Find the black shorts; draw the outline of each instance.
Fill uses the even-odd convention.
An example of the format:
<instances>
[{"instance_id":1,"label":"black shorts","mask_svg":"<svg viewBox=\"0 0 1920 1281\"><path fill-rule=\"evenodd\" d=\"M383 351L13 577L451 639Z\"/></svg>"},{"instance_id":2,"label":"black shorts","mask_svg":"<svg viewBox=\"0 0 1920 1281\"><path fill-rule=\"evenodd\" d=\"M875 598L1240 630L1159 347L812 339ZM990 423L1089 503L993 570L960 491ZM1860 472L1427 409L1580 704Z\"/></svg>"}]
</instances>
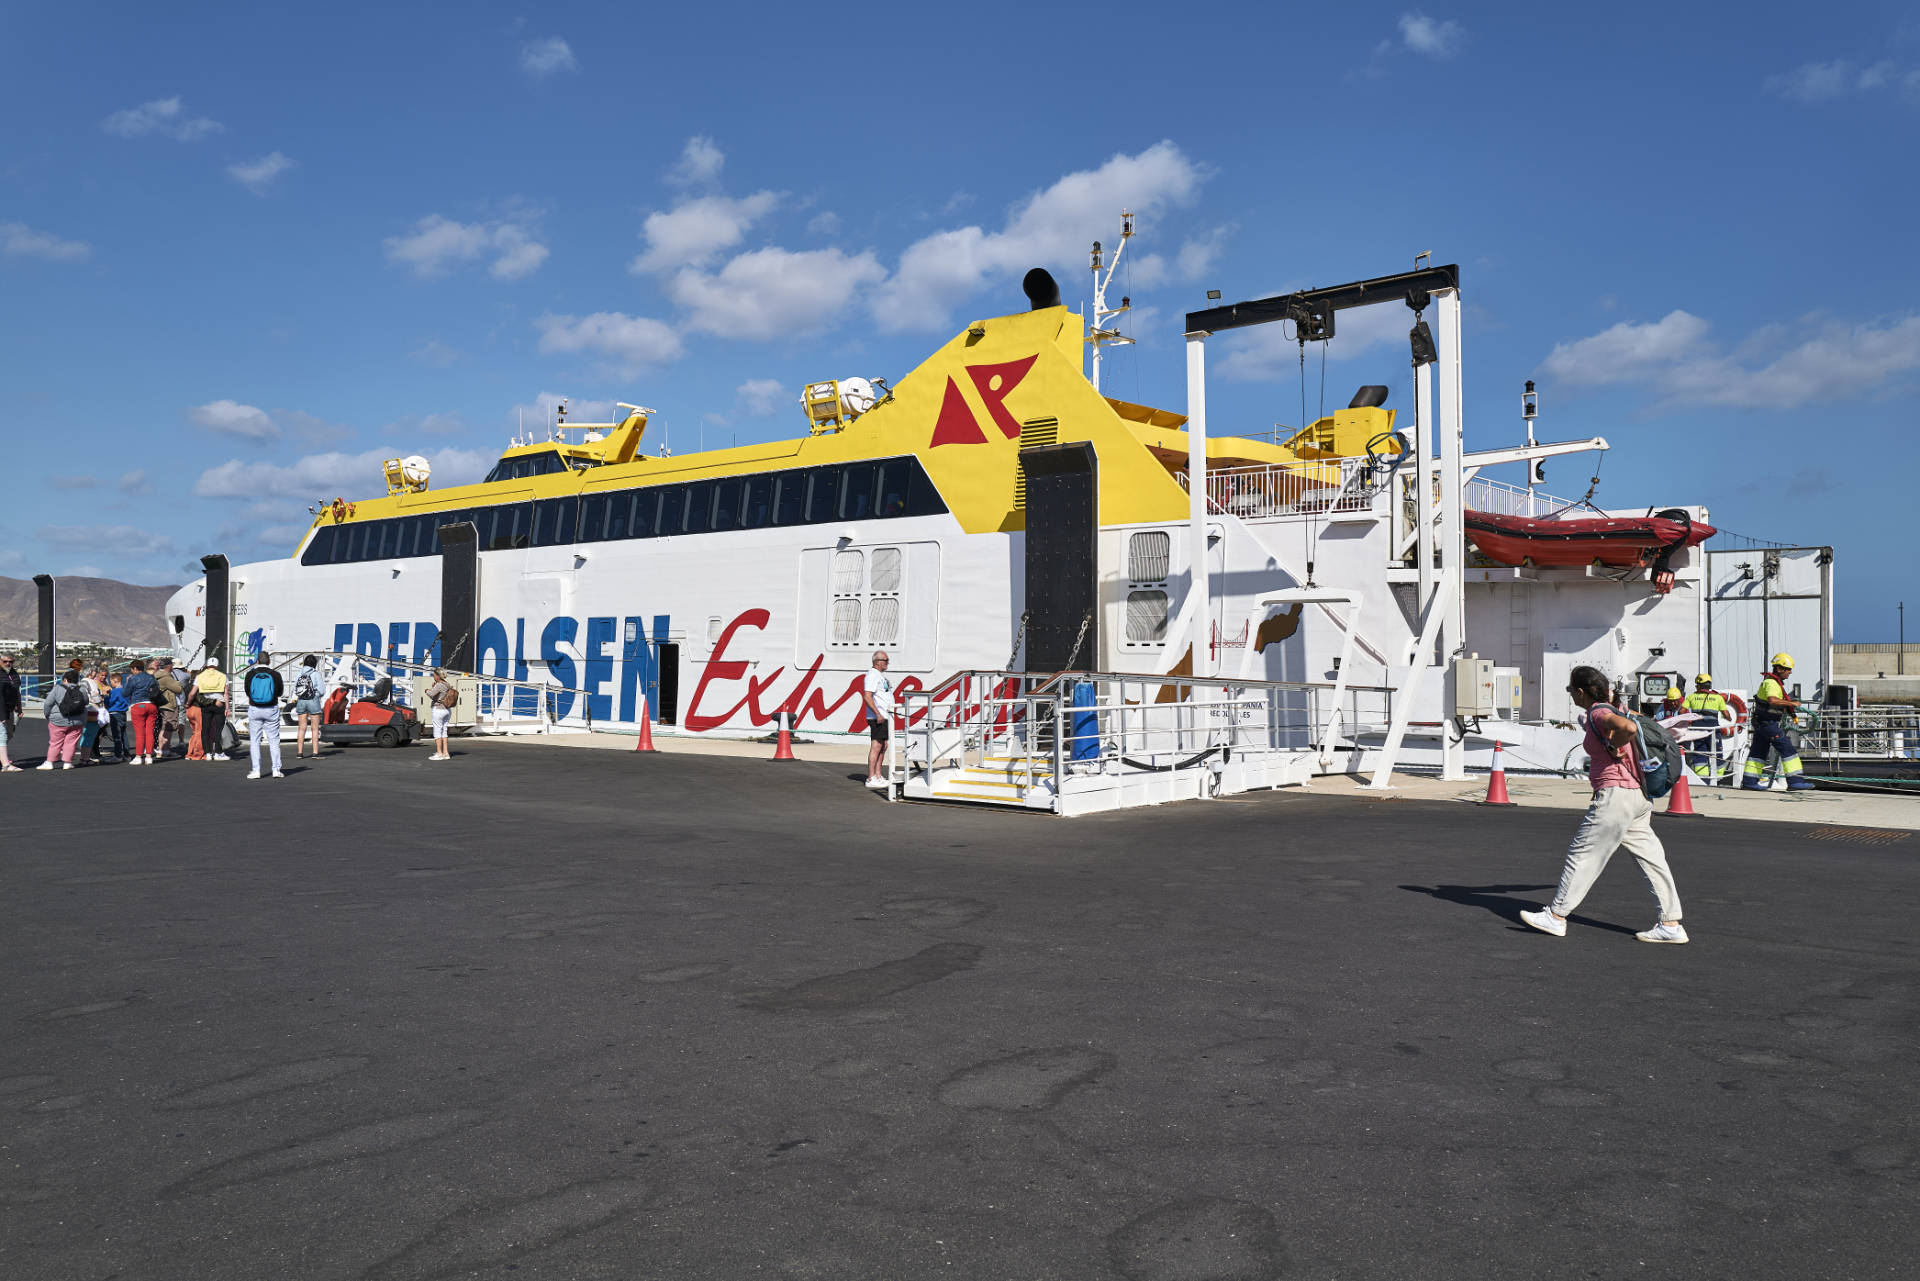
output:
<instances>
[{"instance_id":1,"label":"black shorts","mask_svg":"<svg viewBox=\"0 0 1920 1281\"><path fill-rule=\"evenodd\" d=\"M867 722L870 735L872 741L883 743L888 741L889 735L889 723L885 720L871 720Z\"/></svg>"}]
</instances>

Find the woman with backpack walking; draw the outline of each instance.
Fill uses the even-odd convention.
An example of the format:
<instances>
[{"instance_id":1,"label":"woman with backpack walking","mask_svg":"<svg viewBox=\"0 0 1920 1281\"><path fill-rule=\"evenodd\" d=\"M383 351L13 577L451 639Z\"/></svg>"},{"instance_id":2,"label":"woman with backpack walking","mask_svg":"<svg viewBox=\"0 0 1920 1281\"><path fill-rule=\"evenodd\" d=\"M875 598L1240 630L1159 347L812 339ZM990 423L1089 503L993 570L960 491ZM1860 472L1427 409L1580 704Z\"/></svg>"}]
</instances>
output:
<instances>
[{"instance_id":1,"label":"woman with backpack walking","mask_svg":"<svg viewBox=\"0 0 1920 1281\"><path fill-rule=\"evenodd\" d=\"M1521 911L1521 919L1532 928L1562 938L1566 932L1566 917L1585 897L1616 850L1623 847L1632 853L1651 885L1660 916L1653 928L1635 934L1643 942L1681 944L1690 941L1681 921L1682 910L1676 886L1661 843L1651 827L1652 803L1643 792L1637 754L1638 725L1628 716L1606 702L1610 690L1606 677L1592 666L1574 667L1567 691L1586 714L1586 748L1593 799L1571 843L1555 899L1544 909Z\"/></svg>"},{"instance_id":2,"label":"woman with backpack walking","mask_svg":"<svg viewBox=\"0 0 1920 1281\"><path fill-rule=\"evenodd\" d=\"M92 706L81 684L80 673L75 669L63 673L62 680L50 690L45 700L44 707L49 743L47 756L38 769L51 770L58 764L65 769L72 769L74 756Z\"/></svg>"},{"instance_id":3,"label":"woman with backpack walking","mask_svg":"<svg viewBox=\"0 0 1920 1281\"><path fill-rule=\"evenodd\" d=\"M324 710L322 683L317 668L318 660L316 655L310 654L304 657L300 670L294 678L293 690L296 716L296 759L307 756L305 749L306 738L310 728L312 734L313 756L317 759L320 754L320 731Z\"/></svg>"}]
</instances>

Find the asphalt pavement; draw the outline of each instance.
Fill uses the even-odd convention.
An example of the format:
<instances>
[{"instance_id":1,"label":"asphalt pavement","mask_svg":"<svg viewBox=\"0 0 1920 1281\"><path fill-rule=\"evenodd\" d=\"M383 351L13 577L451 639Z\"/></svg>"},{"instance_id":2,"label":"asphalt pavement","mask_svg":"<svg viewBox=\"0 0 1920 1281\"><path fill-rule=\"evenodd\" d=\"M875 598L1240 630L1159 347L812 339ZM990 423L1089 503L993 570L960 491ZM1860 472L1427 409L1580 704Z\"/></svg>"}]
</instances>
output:
<instances>
[{"instance_id":1,"label":"asphalt pavement","mask_svg":"<svg viewBox=\"0 0 1920 1281\"><path fill-rule=\"evenodd\" d=\"M478 741L433 764L426 749L338 748L277 780L245 781L245 760L0 776L0 1277L30 1281L482 1278L1118 1278L1165 1281L1267 1278L1912 1277L1920 1244L1918 834L1715 819L1661 819L1694 941L1683 948L1637 943L1655 907L1631 858L1616 858L1562 940L1525 930L1516 912L1549 896L1576 814L1283 792L1082 819L883 803L843 764L528 748Z\"/></svg>"}]
</instances>

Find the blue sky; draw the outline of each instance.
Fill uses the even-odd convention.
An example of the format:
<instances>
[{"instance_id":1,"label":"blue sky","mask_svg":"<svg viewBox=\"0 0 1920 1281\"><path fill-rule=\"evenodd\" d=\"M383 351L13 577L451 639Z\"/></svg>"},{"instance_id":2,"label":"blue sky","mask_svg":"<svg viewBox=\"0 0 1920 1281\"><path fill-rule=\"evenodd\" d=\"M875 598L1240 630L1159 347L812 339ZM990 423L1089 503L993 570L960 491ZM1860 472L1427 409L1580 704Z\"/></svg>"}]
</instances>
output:
<instances>
[{"instance_id":1,"label":"blue sky","mask_svg":"<svg viewBox=\"0 0 1920 1281\"><path fill-rule=\"evenodd\" d=\"M1183 408L1182 315L1217 287L1230 299L1390 273L1424 250L1463 266L1469 448L1514 442L1521 382L1540 382L1542 438L1610 437L1600 500L1614 506L1703 502L1726 529L1837 548L1840 639L1890 639L1896 598L1920 603L1909 532L1920 387L1920 314L1911 235L1920 188L1920 18L1896 5L1428 6L973 6L405 7L12 7L0 29L0 398L15 466L0 529L0 573L90 573L167 583L204 550L248 560L290 548L314 498L379 493L378 458L421 451L445 480L472 478L551 396L652 405L677 449L798 434L801 382L850 374L899 376L970 318L1020 309L1019 276L1043 262L1084 305L1086 242L1113 239L1122 202L1140 213L1129 279L1139 345L1111 358L1108 393ZM1274 331L1213 343L1210 415L1216 430L1260 429L1301 416L1294 350ZM1406 409L1405 313L1344 313L1325 379L1329 409L1362 382L1388 382ZM1591 470L1576 458L1549 464L1549 490L1578 496ZM1309 362L1308 414L1321 408L1317 357Z\"/></svg>"}]
</instances>

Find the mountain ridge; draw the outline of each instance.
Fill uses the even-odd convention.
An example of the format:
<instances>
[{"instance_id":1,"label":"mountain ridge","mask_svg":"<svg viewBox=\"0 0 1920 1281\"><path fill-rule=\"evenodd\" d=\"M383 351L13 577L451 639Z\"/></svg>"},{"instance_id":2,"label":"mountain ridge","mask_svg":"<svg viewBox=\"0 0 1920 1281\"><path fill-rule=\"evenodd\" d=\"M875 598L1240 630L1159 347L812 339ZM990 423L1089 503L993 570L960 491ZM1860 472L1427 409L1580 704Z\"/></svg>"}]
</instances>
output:
<instances>
[{"instance_id":1,"label":"mountain ridge","mask_svg":"<svg viewBox=\"0 0 1920 1281\"><path fill-rule=\"evenodd\" d=\"M56 642L62 646L84 642L112 646L162 646L169 642L163 615L166 602L179 586L141 586L103 578L55 576ZM38 593L33 581L0 576L0 636L34 642L38 636Z\"/></svg>"}]
</instances>

